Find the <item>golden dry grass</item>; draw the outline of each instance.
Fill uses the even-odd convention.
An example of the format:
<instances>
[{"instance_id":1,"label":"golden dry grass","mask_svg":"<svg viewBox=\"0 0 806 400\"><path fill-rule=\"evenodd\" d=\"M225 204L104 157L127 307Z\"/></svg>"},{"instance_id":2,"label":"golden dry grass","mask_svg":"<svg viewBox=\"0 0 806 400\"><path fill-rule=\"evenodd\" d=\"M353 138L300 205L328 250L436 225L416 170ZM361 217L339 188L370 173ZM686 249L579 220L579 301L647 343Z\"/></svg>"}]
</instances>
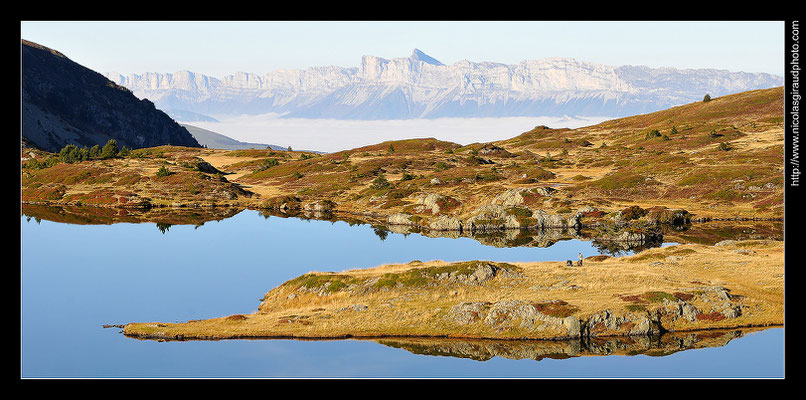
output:
<instances>
[{"instance_id":1,"label":"golden dry grass","mask_svg":"<svg viewBox=\"0 0 806 400\"><path fill-rule=\"evenodd\" d=\"M724 246L682 245L652 249L629 257L609 258L599 261L588 260L583 267L568 267L562 262L515 263L522 270L523 278L499 277L479 285L459 284L443 284L428 286L404 286L362 293L340 290L324 296L313 293L299 294L293 286L283 285L269 292L259 311L235 322L224 318L173 324L129 323L123 331L128 335L162 338L178 338L297 337L301 338L336 337L430 336L512 338L509 333L492 331L479 326L458 326L445 317L451 307L463 302L496 302L508 300L539 302L563 300L576 309L573 315L582 319L605 310L628 315L630 302L622 299L651 292L674 293L695 291L699 288L717 286L729 289L731 296L741 299L743 313L739 317L714 321L699 321L677 328L694 330L746 326L783 325L783 243L768 241L746 241ZM420 263L387 265L369 269L342 271L339 275L362 279L377 278L389 273L446 265L440 261ZM551 338L554 332L532 332L533 338ZM352 310L355 305L367 306L363 311Z\"/></svg>"}]
</instances>

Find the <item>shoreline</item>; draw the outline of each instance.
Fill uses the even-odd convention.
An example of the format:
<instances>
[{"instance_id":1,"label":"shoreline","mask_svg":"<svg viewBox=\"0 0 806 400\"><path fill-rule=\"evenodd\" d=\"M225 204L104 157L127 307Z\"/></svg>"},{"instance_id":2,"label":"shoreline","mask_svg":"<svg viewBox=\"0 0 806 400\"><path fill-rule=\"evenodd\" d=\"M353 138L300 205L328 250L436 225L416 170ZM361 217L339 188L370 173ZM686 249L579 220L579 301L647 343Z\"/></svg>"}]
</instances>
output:
<instances>
[{"instance_id":1,"label":"shoreline","mask_svg":"<svg viewBox=\"0 0 806 400\"><path fill-rule=\"evenodd\" d=\"M250 336L208 337L210 338L175 336L131 333L127 334L124 331L123 335L129 338L141 340L176 341L209 341L232 340L284 340L317 341L346 340L350 339L363 340L406 339L436 339L459 340L470 340L506 342L564 342L590 340L584 337L564 338L560 337L552 338L509 338L442 335L393 335L359 336L348 334L337 336ZM784 328L784 323L774 323L770 324L759 324L728 326L711 328L685 329L662 332L655 336L677 333L703 333L715 331L730 331L744 329L756 329L763 330L777 328ZM649 335L623 334L596 337L600 339L621 338L628 338ZM107 328L113 327L124 328L128 324L114 324L102 327Z\"/></svg>"}]
</instances>

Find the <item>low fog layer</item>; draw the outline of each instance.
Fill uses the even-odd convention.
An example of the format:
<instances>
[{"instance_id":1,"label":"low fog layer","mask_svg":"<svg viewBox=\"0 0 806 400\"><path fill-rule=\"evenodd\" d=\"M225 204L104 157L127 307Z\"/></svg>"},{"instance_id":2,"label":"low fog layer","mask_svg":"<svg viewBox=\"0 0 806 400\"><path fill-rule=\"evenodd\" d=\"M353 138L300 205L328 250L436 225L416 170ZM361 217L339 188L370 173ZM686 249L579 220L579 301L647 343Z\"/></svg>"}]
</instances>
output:
<instances>
[{"instance_id":1,"label":"low fog layer","mask_svg":"<svg viewBox=\"0 0 806 400\"><path fill-rule=\"evenodd\" d=\"M548 117L469 118L412 119L406 120L346 120L279 118L277 114L265 114L254 116L216 116L217 122L189 122L190 124L228 136L239 141L255 143L270 143L285 146L290 146L294 149L333 152L355 148L391 140L431 137L464 145L476 142L486 142L511 138L540 125L545 125L554 128L575 128L597 124L610 118L604 117L566 118Z\"/></svg>"}]
</instances>

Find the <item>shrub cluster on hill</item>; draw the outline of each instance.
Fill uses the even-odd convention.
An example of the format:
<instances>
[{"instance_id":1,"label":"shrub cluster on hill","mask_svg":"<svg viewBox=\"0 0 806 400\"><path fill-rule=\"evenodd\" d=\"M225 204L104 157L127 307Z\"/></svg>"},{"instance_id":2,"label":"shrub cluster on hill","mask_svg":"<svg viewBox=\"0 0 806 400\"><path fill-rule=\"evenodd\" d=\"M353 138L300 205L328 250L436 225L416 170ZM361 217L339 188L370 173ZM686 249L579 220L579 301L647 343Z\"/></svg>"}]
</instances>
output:
<instances>
[{"instance_id":1,"label":"shrub cluster on hill","mask_svg":"<svg viewBox=\"0 0 806 400\"><path fill-rule=\"evenodd\" d=\"M108 159L118 157L127 157L130 153L130 149L124 146L121 148L115 139L109 139L107 143L103 146L95 145L90 148L84 147L79 147L73 144L69 144L63 147L58 153L58 157L49 157L43 162L33 159L25 164L25 168L37 169L48 168L61 162L69 164L84 161L93 160Z\"/></svg>"},{"instance_id":2,"label":"shrub cluster on hill","mask_svg":"<svg viewBox=\"0 0 806 400\"><path fill-rule=\"evenodd\" d=\"M85 147L80 148L70 143L60 150L59 155L59 160L66 163L71 163L96 159L105 159L114 158L120 156L125 156L129 154L130 150L124 146L123 148L119 148L117 141L113 139L109 139L107 143L102 147L96 145L88 149Z\"/></svg>"}]
</instances>

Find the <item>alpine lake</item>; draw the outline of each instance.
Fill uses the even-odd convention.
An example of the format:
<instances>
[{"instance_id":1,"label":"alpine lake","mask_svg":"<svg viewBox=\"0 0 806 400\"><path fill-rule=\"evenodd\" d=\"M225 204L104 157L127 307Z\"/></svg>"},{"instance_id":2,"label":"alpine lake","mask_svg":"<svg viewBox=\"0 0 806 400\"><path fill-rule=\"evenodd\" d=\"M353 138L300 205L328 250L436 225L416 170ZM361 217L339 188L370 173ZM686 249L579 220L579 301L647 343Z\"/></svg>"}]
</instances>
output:
<instances>
[{"instance_id":1,"label":"alpine lake","mask_svg":"<svg viewBox=\"0 0 806 400\"><path fill-rule=\"evenodd\" d=\"M122 218L87 209L23 205L21 215L21 377L26 378L784 378L784 328L719 330L705 332L669 333L653 338L561 341L460 340L456 339L410 338L318 340L267 339L263 340L172 341L140 340L123 336L121 326L129 322L146 321L180 322L256 311L261 297L272 288L310 271L338 271L419 260L486 260L503 262L576 260L578 255L630 255L649 247L696 242L710 245L725 239L783 239L782 222L723 222L699 223L665 234L663 241L630 248L603 244L580 233L524 232L480 237L401 232L391 228L336 218L276 215L254 210L193 211L158 222Z\"/></svg>"}]
</instances>

